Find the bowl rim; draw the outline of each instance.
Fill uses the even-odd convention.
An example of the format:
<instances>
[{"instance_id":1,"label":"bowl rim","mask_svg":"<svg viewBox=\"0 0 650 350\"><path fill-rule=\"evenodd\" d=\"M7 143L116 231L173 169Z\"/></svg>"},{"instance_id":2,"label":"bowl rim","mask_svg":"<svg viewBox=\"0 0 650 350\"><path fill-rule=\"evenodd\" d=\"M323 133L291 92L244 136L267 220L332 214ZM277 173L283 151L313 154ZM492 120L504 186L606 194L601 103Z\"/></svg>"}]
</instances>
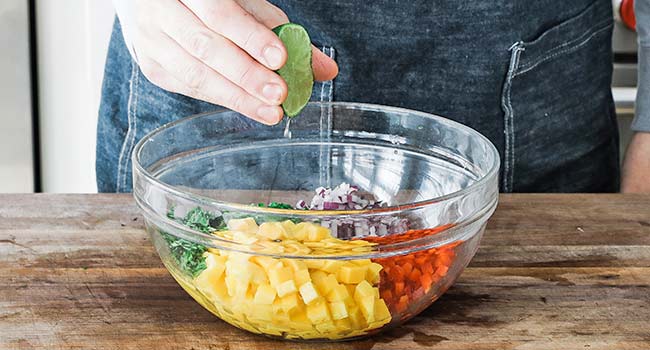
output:
<instances>
[{"instance_id":1,"label":"bowl rim","mask_svg":"<svg viewBox=\"0 0 650 350\"><path fill-rule=\"evenodd\" d=\"M316 211L299 209L278 209L248 205L223 201L182 190L176 186L170 185L158 179L143 167L139 160L140 153L148 141L164 131L184 122L194 119L224 113L234 113L228 109L203 113L183 118L162 125L144 136L136 145L132 153L132 167L140 175L166 192L193 202L201 203L207 206L259 214L281 214L301 218L320 218L327 216L346 217L352 215L356 217L363 216L386 215L390 213L425 207L462 196L484 185L499 171L500 161L498 150L489 139L471 127L438 115L399 107L393 107L374 104L350 102L319 102L315 101L307 105L324 107L328 106L349 108L388 113L406 113L436 120L452 127L459 128L476 136L487 145L488 150L487 154L492 158L489 170L476 181L461 189L444 195L411 203L361 210L320 210Z\"/></svg>"}]
</instances>

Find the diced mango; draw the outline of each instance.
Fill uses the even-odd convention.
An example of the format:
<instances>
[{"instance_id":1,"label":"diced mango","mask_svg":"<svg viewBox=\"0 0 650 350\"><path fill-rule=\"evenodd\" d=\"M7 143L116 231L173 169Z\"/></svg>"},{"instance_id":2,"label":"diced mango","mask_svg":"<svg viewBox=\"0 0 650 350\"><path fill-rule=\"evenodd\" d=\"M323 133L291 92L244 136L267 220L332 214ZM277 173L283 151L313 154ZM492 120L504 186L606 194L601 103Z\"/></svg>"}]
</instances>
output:
<instances>
[{"instance_id":1,"label":"diced mango","mask_svg":"<svg viewBox=\"0 0 650 350\"><path fill-rule=\"evenodd\" d=\"M234 219L228 220L227 225L228 229L232 231L240 231L256 233L258 229L258 225L253 218L249 217L249 218L238 219Z\"/></svg>"},{"instance_id":2,"label":"diced mango","mask_svg":"<svg viewBox=\"0 0 650 350\"><path fill-rule=\"evenodd\" d=\"M325 261L321 259L305 259L305 262L309 269L321 269L324 264Z\"/></svg>"},{"instance_id":3,"label":"diced mango","mask_svg":"<svg viewBox=\"0 0 650 350\"><path fill-rule=\"evenodd\" d=\"M379 283L382 266L367 259L348 260L326 259L283 259L210 248L204 255L206 259L206 269L195 278L191 288L184 286L203 306L229 323L252 332L280 336L295 339L311 339L318 338L337 339L365 334L390 322L391 316L385 301L380 298L378 288L372 286ZM314 223L270 222L257 226L254 220L247 218L229 222L230 231L219 231L214 234L243 243L248 242L267 254L308 254L313 250L320 254L338 254L345 250L366 249L371 243L364 241L344 241L329 236L329 230ZM272 242L278 238L282 242Z\"/></svg>"},{"instance_id":4,"label":"diced mango","mask_svg":"<svg viewBox=\"0 0 650 350\"><path fill-rule=\"evenodd\" d=\"M380 272L383 268L383 266L379 264L375 263L371 263L368 267L366 273L366 279L370 282L374 284L378 283L380 278Z\"/></svg>"},{"instance_id":5,"label":"diced mango","mask_svg":"<svg viewBox=\"0 0 650 350\"><path fill-rule=\"evenodd\" d=\"M297 259L283 259L283 261L282 261L284 265L293 269L293 271L307 270L308 268L307 264L301 260Z\"/></svg>"},{"instance_id":6,"label":"diced mango","mask_svg":"<svg viewBox=\"0 0 650 350\"><path fill-rule=\"evenodd\" d=\"M359 304L360 309L365 318L369 323L375 321L374 310L375 299L373 298L364 298Z\"/></svg>"},{"instance_id":7,"label":"diced mango","mask_svg":"<svg viewBox=\"0 0 650 350\"><path fill-rule=\"evenodd\" d=\"M301 307L301 303L299 299L298 293L293 293L286 295L279 300L279 304L282 310L288 314L289 314L297 309Z\"/></svg>"},{"instance_id":8,"label":"diced mango","mask_svg":"<svg viewBox=\"0 0 650 350\"><path fill-rule=\"evenodd\" d=\"M382 321L390 320L391 316L387 306L384 300L382 299L377 299L374 305L374 316L375 320L379 322Z\"/></svg>"},{"instance_id":9,"label":"diced mango","mask_svg":"<svg viewBox=\"0 0 650 350\"><path fill-rule=\"evenodd\" d=\"M321 269L326 272L332 274L336 274L340 268L344 265L344 261L332 260L325 260L325 262L322 267Z\"/></svg>"},{"instance_id":10,"label":"diced mango","mask_svg":"<svg viewBox=\"0 0 650 350\"><path fill-rule=\"evenodd\" d=\"M308 271L309 270L305 269L303 270L299 270L294 272L294 279L296 283L296 285L302 285L307 282L311 282L311 276Z\"/></svg>"},{"instance_id":11,"label":"diced mango","mask_svg":"<svg viewBox=\"0 0 650 350\"><path fill-rule=\"evenodd\" d=\"M268 270L268 276L271 286L275 287L280 284L286 281L293 279L293 272L291 268L285 267L280 264L280 265Z\"/></svg>"},{"instance_id":12,"label":"diced mango","mask_svg":"<svg viewBox=\"0 0 650 350\"><path fill-rule=\"evenodd\" d=\"M326 299L331 302L334 301L344 301L349 298L350 298L350 295L345 285L340 284L336 286L326 295Z\"/></svg>"},{"instance_id":13,"label":"diced mango","mask_svg":"<svg viewBox=\"0 0 650 350\"><path fill-rule=\"evenodd\" d=\"M270 240L279 240L283 239L287 237L287 233L284 226L281 222L265 222L260 225L256 235L264 237Z\"/></svg>"},{"instance_id":14,"label":"diced mango","mask_svg":"<svg viewBox=\"0 0 650 350\"><path fill-rule=\"evenodd\" d=\"M293 236L297 239L302 241L306 241L317 242L332 237L329 230L327 228L307 222L301 222L296 225Z\"/></svg>"},{"instance_id":15,"label":"diced mango","mask_svg":"<svg viewBox=\"0 0 650 350\"><path fill-rule=\"evenodd\" d=\"M232 240L238 243L244 244L246 245L250 245L258 241L258 239L253 233L241 231L231 231L232 233Z\"/></svg>"},{"instance_id":16,"label":"diced mango","mask_svg":"<svg viewBox=\"0 0 650 350\"><path fill-rule=\"evenodd\" d=\"M307 306L306 311L307 316L313 324L318 324L330 321L331 319L327 305L324 301L320 300Z\"/></svg>"},{"instance_id":17,"label":"diced mango","mask_svg":"<svg viewBox=\"0 0 650 350\"><path fill-rule=\"evenodd\" d=\"M318 277L320 278L313 278L314 283L321 295L326 295L330 293L335 287L339 285L336 277L332 274L327 274L324 278Z\"/></svg>"},{"instance_id":18,"label":"diced mango","mask_svg":"<svg viewBox=\"0 0 650 350\"><path fill-rule=\"evenodd\" d=\"M265 305L272 304L276 296L276 290L269 285L263 284L258 287L253 300L255 304L263 304Z\"/></svg>"},{"instance_id":19,"label":"diced mango","mask_svg":"<svg viewBox=\"0 0 650 350\"><path fill-rule=\"evenodd\" d=\"M352 324L353 328L357 329L361 329L365 328L367 324L363 315L359 307L355 306L348 309L348 317L350 321Z\"/></svg>"},{"instance_id":20,"label":"diced mango","mask_svg":"<svg viewBox=\"0 0 650 350\"><path fill-rule=\"evenodd\" d=\"M338 271L337 276L339 281L343 283L350 284L355 284L359 283L365 279L366 275L366 268L359 266L342 266Z\"/></svg>"},{"instance_id":21,"label":"diced mango","mask_svg":"<svg viewBox=\"0 0 650 350\"><path fill-rule=\"evenodd\" d=\"M304 303L308 305L319 298L319 294L316 290L314 286L311 282L307 282L299 287L299 292L301 296Z\"/></svg>"},{"instance_id":22,"label":"diced mango","mask_svg":"<svg viewBox=\"0 0 650 350\"><path fill-rule=\"evenodd\" d=\"M276 286L277 295L280 297L284 297L284 296L297 291L297 289L294 280L288 280L286 281L281 283L277 285Z\"/></svg>"},{"instance_id":23,"label":"diced mango","mask_svg":"<svg viewBox=\"0 0 650 350\"><path fill-rule=\"evenodd\" d=\"M348 317L347 308L345 304L341 301L337 301L329 303L329 307L332 317L333 318L331 319L338 320Z\"/></svg>"},{"instance_id":24,"label":"diced mango","mask_svg":"<svg viewBox=\"0 0 650 350\"><path fill-rule=\"evenodd\" d=\"M225 269L226 258L218 255L206 252L202 255L205 257L206 268L209 272L210 278L215 279L219 279L222 275Z\"/></svg>"}]
</instances>

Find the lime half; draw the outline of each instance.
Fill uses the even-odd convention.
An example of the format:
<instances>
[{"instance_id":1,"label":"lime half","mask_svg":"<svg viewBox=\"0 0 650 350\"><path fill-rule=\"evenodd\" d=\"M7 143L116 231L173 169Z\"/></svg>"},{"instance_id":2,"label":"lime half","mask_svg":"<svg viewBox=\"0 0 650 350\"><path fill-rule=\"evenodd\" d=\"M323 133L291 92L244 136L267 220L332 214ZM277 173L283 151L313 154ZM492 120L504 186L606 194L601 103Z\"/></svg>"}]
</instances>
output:
<instances>
[{"instance_id":1,"label":"lime half","mask_svg":"<svg viewBox=\"0 0 650 350\"><path fill-rule=\"evenodd\" d=\"M280 68L277 72L285 81L288 87L288 94L286 99L282 105L283 110L288 117L294 117L304 108L310 99L314 83L312 67L312 51L311 42L308 33L302 26L292 23L287 23L274 28L273 30L283 42L288 52L288 57L284 66Z\"/></svg>"}]
</instances>

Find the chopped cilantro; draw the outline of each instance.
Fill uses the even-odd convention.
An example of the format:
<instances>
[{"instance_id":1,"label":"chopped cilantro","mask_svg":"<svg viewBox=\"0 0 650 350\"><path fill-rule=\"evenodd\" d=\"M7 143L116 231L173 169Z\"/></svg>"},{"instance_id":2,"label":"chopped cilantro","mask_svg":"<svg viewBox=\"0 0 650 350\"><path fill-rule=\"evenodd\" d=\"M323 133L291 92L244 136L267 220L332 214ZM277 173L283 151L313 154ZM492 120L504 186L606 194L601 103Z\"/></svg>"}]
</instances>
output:
<instances>
[{"instance_id":1,"label":"chopped cilantro","mask_svg":"<svg viewBox=\"0 0 650 350\"><path fill-rule=\"evenodd\" d=\"M208 249L205 246L186 240L174 236L167 233L162 232L162 236L168 244L172 256L176 261L181 269L194 277L196 276L206 268L205 259L202 254ZM198 207L189 211L186 216L178 221L192 229L205 233L209 233L225 227L222 216L217 217L213 214ZM166 215L170 218L176 220L173 206Z\"/></svg>"}]
</instances>

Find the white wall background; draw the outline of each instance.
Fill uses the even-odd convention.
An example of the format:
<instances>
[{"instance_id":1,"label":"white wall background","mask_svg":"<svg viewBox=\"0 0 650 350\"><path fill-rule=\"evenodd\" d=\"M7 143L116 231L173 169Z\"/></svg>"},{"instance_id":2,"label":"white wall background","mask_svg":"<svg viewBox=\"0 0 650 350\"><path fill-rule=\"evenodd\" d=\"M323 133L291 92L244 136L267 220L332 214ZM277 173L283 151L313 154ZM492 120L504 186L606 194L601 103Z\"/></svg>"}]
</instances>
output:
<instances>
[{"instance_id":1,"label":"white wall background","mask_svg":"<svg viewBox=\"0 0 650 350\"><path fill-rule=\"evenodd\" d=\"M38 52L40 120L42 178L44 192L96 192L94 164L95 160L96 125L103 69L114 16L111 0L36 0Z\"/></svg>"},{"instance_id":2,"label":"white wall background","mask_svg":"<svg viewBox=\"0 0 650 350\"><path fill-rule=\"evenodd\" d=\"M34 183L33 168L32 136L29 58L29 27L27 2L22 0L1 0L0 5L0 104L0 150L0 192L32 192Z\"/></svg>"}]
</instances>

